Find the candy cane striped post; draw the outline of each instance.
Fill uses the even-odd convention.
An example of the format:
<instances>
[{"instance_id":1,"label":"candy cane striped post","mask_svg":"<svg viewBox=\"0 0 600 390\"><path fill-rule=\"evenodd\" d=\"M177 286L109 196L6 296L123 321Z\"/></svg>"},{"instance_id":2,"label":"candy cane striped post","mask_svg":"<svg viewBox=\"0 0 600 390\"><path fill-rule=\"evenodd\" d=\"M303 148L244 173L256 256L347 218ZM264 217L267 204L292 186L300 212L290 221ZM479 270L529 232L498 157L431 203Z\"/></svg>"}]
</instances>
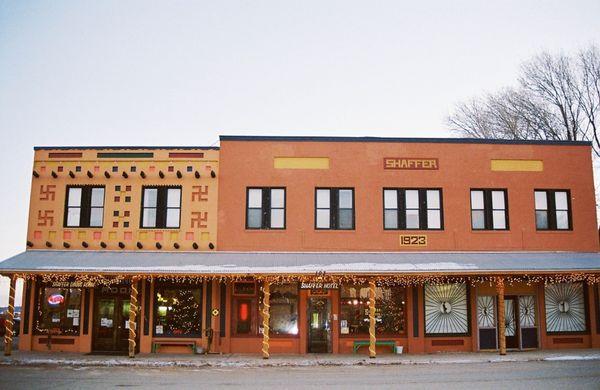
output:
<instances>
[{"instance_id":1,"label":"candy cane striped post","mask_svg":"<svg viewBox=\"0 0 600 390\"><path fill-rule=\"evenodd\" d=\"M10 282L9 292L8 313L7 312L8 317L5 322L5 337L4 356L10 356L12 352L12 346L14 331L13 329L14 325L14 313L15 289L17 277L13 275Z\"/></svg>"},{"instance_id":2,"label":"candy cane striped post","mask_svg":"<svg viewBox=\"0 0 600 390\"><path fill-rule=\"evenodd\" d=\"M129 358L135 358L136 338L136 319L138 308L138 297L137 283L138 279L134 277L131 281L131 292L130 296L129 317Z\"/></svg>"},{"instance_id":3,"label":"candy cane striped post","mask_svg":"<svg viewBox=\"0 0 600 390\"><path fill-rule=\"evenodd\" d=\"M370 281L369 284L369 334L370 338L369 343L369 354L370 358L376 358L376 347L375 324L376 321L375 316L376 309L375 308L375 290L376 286L374 281Z\"/></svg>"},{"instance_id":4,"label":"candy cane striped post","mask_svg":"<svg viewBox=\"0 0 600 390\"><path fill-rule=\"evenodd\" d=\"M499 347L499 355L506 355L506 334L505 311L505 302L504 295L505 291L504 278L497 278L496 282L496 286L498 303L498 325Z\"/></svg>"},{"instance_id":5,"label":"candy cane striped post","mask_svg":"<svg viewBox=\"0 0 600 390\"><path fill-rule=\"evenodd\" d=\"M270 282L265 281L263 288L263 296L264 294L263 303L263 338L262 347L263 359L268 359L270 355L269 354L269 336L270 302Z\"/></svg>"}]
</instances>

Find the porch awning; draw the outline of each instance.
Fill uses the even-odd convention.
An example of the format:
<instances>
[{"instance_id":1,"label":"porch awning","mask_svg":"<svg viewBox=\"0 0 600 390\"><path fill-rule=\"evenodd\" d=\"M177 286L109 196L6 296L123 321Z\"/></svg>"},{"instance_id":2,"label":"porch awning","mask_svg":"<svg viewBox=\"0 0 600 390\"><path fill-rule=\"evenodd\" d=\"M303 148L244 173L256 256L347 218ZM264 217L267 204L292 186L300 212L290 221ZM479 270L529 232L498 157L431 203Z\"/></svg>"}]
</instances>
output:
<instances>
[{"instance_id":1,"label":"porch awning","mask_svg":"<svg viewBox=\"0 0 600 390\"><path fill-rule=\"evenodd\" d=\"M465 274L526 273L600 272L600 253L595 252L387 252L185 252L43 250L27 250L0 263L0 274L23 273L53 273L154 274L226 275L245 274L313 274L317 272L325 272L330 274Z\"/></svg>"}]
</instances>

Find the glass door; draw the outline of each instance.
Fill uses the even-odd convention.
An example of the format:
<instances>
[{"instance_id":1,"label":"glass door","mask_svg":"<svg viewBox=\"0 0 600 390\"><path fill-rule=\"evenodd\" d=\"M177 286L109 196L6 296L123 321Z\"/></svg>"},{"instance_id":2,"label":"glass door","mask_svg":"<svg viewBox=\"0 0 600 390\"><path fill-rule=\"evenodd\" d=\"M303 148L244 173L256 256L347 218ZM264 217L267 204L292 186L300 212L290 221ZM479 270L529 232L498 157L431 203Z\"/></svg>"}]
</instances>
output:
<instances>
[{"instance_id":1,"label":"glass door","mask_svg":"<svg viewBox=\"0 0 600 390\"><path fill-rule=\"evenodd\" d=\"M517 301L515 297L505 297L505 325L506 347L510 349L518 349L520 346L519 337L519 333L517 319Z\"/></svg>"},{"instance_id":2,"label":"glass door","mask_svg":"<svg viewBox=\"0 0 600 390\"><path fill-rule=\"evenodd\" d=\"M538 338L537 319L536 296L519 296L518 300L519 320L521 340L521 348L523 349L538 348Z\"/></svg>"},{"instance_id":3,"label":"glass door","mask_svg":"<svg viewBox=\"0 0 600 390\"><path fill-rule=\"evenodd\" d=\"M331 310L331 302L329 298L309 298L308 307L308 353L330 353L332 350L331 345L331 320L330 316Z\"/></svg>"},{"instance_id":4,"label":"glass door","mask_svg":"<svg viewBox=\"0 0 600 390\"><path fill-rule=\"evenodd\" d=\"M93 330L93 340L92 344L94 352L111 352L124 353L128 351L129 341L129 312L130 306L129 287L122 287L118 288L104 288L103 290L97 289L95 298Z\"/></svg>"},{"instance_id":5,"label":"glass door","mask_svg":"<svg viewBox=\"0 0 600 390\"><path fill-rule=\"evenodd\" d=\"M110 297L106 298L101 298L97 300L94 321L94 336L93 349L96 351L114 351L116 348L116 337L117 333L115 330L118 324L115 310L117 302L116 297Z\"/></svg>"}]
</instances>

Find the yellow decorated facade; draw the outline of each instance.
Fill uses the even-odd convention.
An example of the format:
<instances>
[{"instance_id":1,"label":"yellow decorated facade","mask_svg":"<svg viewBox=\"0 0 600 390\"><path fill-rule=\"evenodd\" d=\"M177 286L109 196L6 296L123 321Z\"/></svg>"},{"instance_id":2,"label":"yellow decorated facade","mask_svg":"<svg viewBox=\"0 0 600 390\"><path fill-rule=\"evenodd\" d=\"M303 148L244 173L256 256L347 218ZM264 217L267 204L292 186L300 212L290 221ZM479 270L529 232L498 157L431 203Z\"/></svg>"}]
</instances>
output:
<instances>
[{"instance_id":1,"label":"yellow decorated facade","mask_svg":"<svg viewBox=\"0 0 600 390\"><path fill-rule=\"evenodd\" d=\"M27 240L30 249L53 249L172 250L194 250L207 251L214 250L217 242L217 215L219 152L217 148L181 148L123 149L99 148L87 149L37 148L35 152ZM140 225L143 187L181 187L180 223L178 228L161 229L145 228ZM104 188L103 220L100 227L85 227L67 226L65 215L67 188L79 186L96 186Z\"/></svg>"}]
</instances>

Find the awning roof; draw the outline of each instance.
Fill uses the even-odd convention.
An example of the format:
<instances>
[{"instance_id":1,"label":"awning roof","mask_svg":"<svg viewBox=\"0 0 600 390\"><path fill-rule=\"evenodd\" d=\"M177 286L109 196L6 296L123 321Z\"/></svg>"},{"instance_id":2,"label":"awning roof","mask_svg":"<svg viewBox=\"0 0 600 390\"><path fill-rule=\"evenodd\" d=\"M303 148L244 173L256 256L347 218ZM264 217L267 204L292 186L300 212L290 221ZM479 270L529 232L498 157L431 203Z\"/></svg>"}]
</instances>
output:
<instances>
[{"instance_id":1,"label":"awning roof","mask_svg":"<svg viewBox=\"0 0 600 390\"><path fill-rule=\"evenodd\" d=\"M155 274L195 274L199 275L230 274L311 274L325 272L332 274L482 274L514 272L542 273L559 272L600 272L600 252L561 252L333 252L186 252L39 250L28 250L0 263L0 273L56 273Z\"/></svg>"}]
</instances>

